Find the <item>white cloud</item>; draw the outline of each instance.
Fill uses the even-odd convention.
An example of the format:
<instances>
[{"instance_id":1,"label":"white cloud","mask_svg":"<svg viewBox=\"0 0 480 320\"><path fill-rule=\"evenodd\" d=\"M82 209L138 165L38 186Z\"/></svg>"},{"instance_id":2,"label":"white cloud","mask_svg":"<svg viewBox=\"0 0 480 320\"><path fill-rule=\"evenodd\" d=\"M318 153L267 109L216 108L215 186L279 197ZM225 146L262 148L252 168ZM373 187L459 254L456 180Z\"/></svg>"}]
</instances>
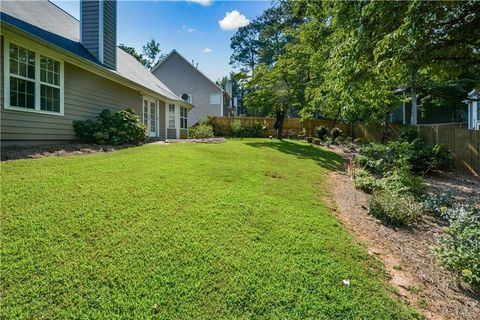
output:
<instances>
[{"instance_id":1,"label":"white cloud","mask_svg":"<svg viewBox=\"0 0 480 320\"><path fill-rule=\"evenodd\" d=\"M227 12L225 16L222 20L218 21L219 24L221 29L225 31L232 31L237 29L241 27L247 26L250 22L246 17L237 10L234 10L230 12Z\"/></svg>"},{"instance_id":2,"label":"white cloud","mask_svg":"<svg viewBox=\"0 0 480 320\"><path fill-rule=\"evenodd\" d=\"M201 52L207 54L212 52L212 49L208 48L205 48L201 50Z\"/></svg>"},{"instance_id":3,"label":"white cloud","mask_svg":"<svg viewBox=\"0 0 480 320\"><path fill-rule=\"evenodd\" d=\"M210 6L213 2L213 0L187 0L187 2L191 2L199 4L202 6Z\"/></svg>"},{"instance_id":4,"label":"white cloud","mask_svg":"<svg viewBox=\"0 0 480 320\"><path fill-rule=\"evenodd\" d=\"M189 27L186 25L182 25L182 30L183 30L189 33L193 33L198 32L198 30L194 28L190 27Z\"/></svg>"}]
</instances>

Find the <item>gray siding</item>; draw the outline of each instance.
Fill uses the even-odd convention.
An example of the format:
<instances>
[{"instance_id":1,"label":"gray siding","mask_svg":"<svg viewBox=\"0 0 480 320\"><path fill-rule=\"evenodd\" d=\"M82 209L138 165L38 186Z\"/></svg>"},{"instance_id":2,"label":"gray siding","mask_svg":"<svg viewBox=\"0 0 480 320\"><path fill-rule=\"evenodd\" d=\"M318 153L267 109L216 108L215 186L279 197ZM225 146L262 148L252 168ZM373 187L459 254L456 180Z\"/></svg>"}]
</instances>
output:
<instances>
[{"instance_id":1,"label":"gray siding","mask_svg":"<svg viewBox=\"0 0 480 320\"><path fill-rule=\"evenodd\" d=\"M64 67L65 72L64 105L64 116L51 115L19 111L5 110L3 100L3 38L0 63L0 75L1 92L0 96L1 106L0 112L1 124L1 135L2 143L7 144L17 143L22 144L26 142L47 143L75 140L73 125L74 120L94 119L103 109L108 108L112 110L131 108L139 115L141 115L142 98L139 92L130 88L96 75L76 66L66 63Z\"/></svg>"},{"instance_id":2,"label":"gray siding","mask_svg":"<svg viewBox=\"0 0 480 320\"><path fill-rule=\"evenodd\" d=\"M104 8L104 63L107 67L112 69L116 69L116 13L117 9L116 5L116 1L108 0L103 2Z\"/></svg>"},{"instance_id":3,"label":"gray siding","mask_svg":"<svg viewBox=\"0 0 480 320\"><path fill-rule=\"evenodd\" d=\"M210 115L221 116L221 104L210 105L210 94L213 93L221 94L221 90L196 70L193 66L175 53L152 73L179 97L184 93L191 94L194 108L188 112L188 126L190 127L202 119Z\"/></svg>"},{"instance_id":4,"label":"gray siding","mask_svg":"<svg viewBox=\"0 0 480 320\"><path fill-rule=\"evenodd\" d=\"M103 1L90 1L81 1L81 37L83 46L96 58L101 61L102 61L105 66L112 69L116 69L116 1L111 0ZM100 29L100 24L102 23L100 15L100 5L103 6L103 41L102 45L103 49L103 57L100 57L100 44L101 40Z\"/></svg>"},{"instance_id":5,"label":"gray siding","mask_svg":"<svg viewBox=\"0 0 480 320\"><path fill-rule=\"evenodd\" d=\"M167 139L176 139L176 129L172 129L168 128L167 131Z\"/></svg>"},{"instance_id":6,"label":"gray siding","mask_svg":"<svg viewBox=\"0 0 480 320\"><path fill-rule=\"evenodd\" d=\"M95 57L99 59L99 1L80 1L81 9L81 41L83 46Z\"/></svg>"}]
</instances>

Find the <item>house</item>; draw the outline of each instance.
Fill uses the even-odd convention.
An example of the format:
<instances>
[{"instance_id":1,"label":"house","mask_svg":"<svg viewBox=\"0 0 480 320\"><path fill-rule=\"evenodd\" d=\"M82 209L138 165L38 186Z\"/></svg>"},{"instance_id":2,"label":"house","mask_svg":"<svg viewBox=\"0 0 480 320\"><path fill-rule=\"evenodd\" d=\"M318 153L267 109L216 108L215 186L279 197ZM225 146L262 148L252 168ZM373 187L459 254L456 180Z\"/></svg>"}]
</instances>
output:
<instances>
[{"instance_id":1,"label":"house","mask_svg":"<svg viewBox=\"0 0 480 320\"><path fill-rule=\"evenodd\" d=\"M223 89L198 69L197 66L190 62L174 49L165 59L152 69L152 73L175 93L193 105L194 107L188 114L188 122L189 126L193 125L208 116L225 116L229 115L230 97Z\"/></svg>"},{"instance_id":2,"label":"house","mask_svg":"<svg viewBox=\"0 0 480 320\"><path fill-rule=\"evenodd\" d=\"M469 93L468 98L469 99L465 102L468 104L468 129L473 130L480 130L480 94L477 90L473 90Z\"/></svg>"},{"instance_id":3,"label":"house","mask_svg":"<svg viewBox=\"0 0 480 320\"><path fill-rule=\"evenodd\" d=\"M1 31L0 97L1 137L2 145L17 144L43 144L74 141L73 121L94 118L105 108L113 110L131 108L140 116L147 127L149 136L160 139L186 137L188 133L186 117L191 105L184 101L147 70L134 58L116 46L116 1L81 1L81 17L79 21L49 1L1 1Z\"/></svg>"},{"instance_id":4,"label":"house","mask_svg":"<svg viewBox=\"0 0 480 320\"><path fill-rule=\"evenodd\" d=\"M412 103L411 92L403 89L396 90L396 95L403 95L404 97L403 101L399 107L390 114L389 121L392 123L408 125L417 125L440 124L452 123L453 124L464 125L467 121L467 107L465 103L454 105L448 105L440 107L434 107L418 108Z\"/></svg>"}]
</instances>

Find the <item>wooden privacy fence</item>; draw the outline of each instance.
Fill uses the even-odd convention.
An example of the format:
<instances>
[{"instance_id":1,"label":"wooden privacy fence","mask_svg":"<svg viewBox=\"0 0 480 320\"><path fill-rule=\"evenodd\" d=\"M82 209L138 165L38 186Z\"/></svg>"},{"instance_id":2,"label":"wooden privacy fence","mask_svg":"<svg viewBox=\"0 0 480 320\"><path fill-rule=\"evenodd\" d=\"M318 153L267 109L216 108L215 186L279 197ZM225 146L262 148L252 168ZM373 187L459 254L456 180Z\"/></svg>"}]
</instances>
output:
<instances>
[{"instance_id":1,"label":"wooden privacy fence","mask_svg":"<svg viewBox=\"0 0 480 320\"><path fill-rule=\"evenodd\" d=\"M213 127L216 134L222 136L232 136L231 128L231 124L236 120L240 121L243 127L250 132L256 130L256 136L263 137L275 136L274 126L276 119L270 117L266 118L258 117L215 117L211 116L209 120ZM306 136L316 136L315 128L322 125L328 128L332 127L334 121L328 120L302 120L299 118L284 118L283 130L285 138L290 130L295 135L301 134L305 128ZM338 122L334 125L341 130L344 135L350 135L349 126Z\"/></svg>"},{"instance_id":2,"label":"wooden privacy fence","mask_svg":"<svg viewBox=\"0 0 480 320\"><path fill-rule=\"evenodd\" d=\"M449 126L435 125L418 125L419 136L428 144L435 144L439 143L443 144L455 154L456 160L456 168L461 171L469 173L476 176L480 176L480 131L470 130L462 128Z\"/></svg>"},{"instance_id":3,"label":"wooden privacy fence","mask_svg":"<svg viewBox=\"0 0 480 320\"><path fill-rule=\"evenodd\" d=\"M480 131L468 130L458 124L439 124L437 125L421 125L417 126L399 125L390 125L388 135L388 139L393 140L397 139L403 131L409 128L416 128L419 132L419 136L427 143L432 145L439 143L443 144L454 153L456 160L456 168L461 171L480 177ZM231 136L231 125L233 121L238 120L241 122L243 127L247 129L256 136L262 137L275 136L274 126L275 118L248 117L209 117L210 122L214 128L216 135ZM334 125L341 130L343 135L371 142L381 142L384 129L384 127L379 125L375 126L367 126L362 124L358 124L351 126L338 122ZM306 136L316 136L315 128L322 125L328 128L332 128L334 122L330 120L302 120L298 118L286 118L284 121L284 136L287 136L289 131L296 135L303 134L304 129ZM262 129L265 125L266 129Z\"/></svg>"}]
</instances>

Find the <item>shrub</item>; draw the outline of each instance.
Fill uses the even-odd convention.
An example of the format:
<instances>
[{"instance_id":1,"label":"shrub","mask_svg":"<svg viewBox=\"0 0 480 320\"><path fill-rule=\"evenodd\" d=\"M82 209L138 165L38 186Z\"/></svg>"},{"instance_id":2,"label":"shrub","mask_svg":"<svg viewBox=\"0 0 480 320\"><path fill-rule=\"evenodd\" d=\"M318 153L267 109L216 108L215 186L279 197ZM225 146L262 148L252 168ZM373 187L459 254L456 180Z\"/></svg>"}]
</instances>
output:
<instances>
[{"instance_id":1,"label":"shrub","mask_svg":"<svg viewBox=\"0 0 480 320\"><path fill-rule=\"evenodd\" d=\"M400 141L390 142L385 145L375 143L371 143L365 146L360 149L360 157L357 157L356 162L372 172L380 174L387 172L399 167L408 168L412 172L418 174L425 174L432 170L447 170L452 168L454 163L452 154L445 146L441 145L430 146L425 144L421 139L417 138L410 142L406 141Z\"/></svg>"},{"instance_id":2,"label":"shrub","mask_svg":"<svg viewBox=\"0 0 480 320\"><path fill-rule=\"evenodd\" d=\"M339 128L335 127L330 131L331 140L334 145L336 143L338 138L341 136L342 132Z\"/></svg>"},{"instance_id":3,"label":"shrub","mask_svg":"<svg viewBox=\"0 0 480 320\"><path fill-rule=\"evenodd\" d=\"M432 155L432 159L431 164L432 168L436 170L440 170L447 171L453 169L455 163L454 158L452 153L445 145L441 144L437 144L432 147L431 151Z\"/></svg>"},{"instance_id":4,"label":"shrub","mask_svg":"<svg viewBox=\"0 0 480 320\"><path fill-rule=\"evenodd\" d=\"M369 203L369 211L373 216L390 224L400 226L411 226L420 219L422 211L422 205L416 202L414 197L409 195L403 195L390 190L380 190L374 192Z\"/></svg>"},{"instance_id":5,"label":"shrub","mask_svg":"<svg viewBox=\"0 0 480 320\"><path fill-rule=\"evenodd\" d=\"M309 143L312 143L314 139L313 137L306 137L306 141Z\"/></svg>"},{"instance_id":6,"label":"shrub","mask_svg":"<svg viewBox=\"0 0 480 320\"><path fill-rule=\"evenodd\" d=\"M479 243L480 235L480 210L472 207L470 208L464 208L450 209L448 215L450 216L449 227L445 229L446 234L440 240L440 244L436 251L443 264L449 269L460 275L462 279L473 286L477 291L480 287L480 247Z\"/></svg>"},{"instance_id":7,"label":"shrub","mask_svg":"<svg viewBox=\"0 0 480 320\"><path fill-rule=\"evenodd\" d=\"M314 140L313 138L313 143L316 145L320 145L321 141L320 139L316 138Z\"/></svg>"},{"instance_id":8,"label":"shrub","mask_svg":"<svg viewBox=\"0 0 480 320\"><path fill-rule=\"evenodd\" d=\"M414 128L410 128L405 130L400 134L400 140L402 141L411 142L416 139L418 138L418 131Z\"/></svg>"},{"instance_id":9,"label":"shrub","mask_svg":"<svg viewBox=\"0 0 480 320\"><path fill-rule=\"evenodd\" d=\"M426 185L421 177L412 175L409 171L403 168L399 168L387 173L380 183L382 184L384 188L395 192L401 194L405 194L413 196L418 199L424 194L427 189Z\"/></svg>"},{"instance_id":10,"label":"shrub","mask_svg":"<svg viewBox=\"0 0 480 320\"><path fill-rule=\"evenodd\" d=\"M329 133L328 129L324 126L320 126L316 128L316 133L319 140L324 141Z\"/></svg>"},{"instance_id":11,"label":"shrub","mask_svg":"<svg viewBox=\"0 0 480 320\"><path fill-rule=\"evenodd\" d=\"M108 109L104 109L99 115L97 121L89 120L84 121L80 120L74 121L74 129L75 133L80 140L90 142L95 142L101 144L124 144L129 143L134 144L138 144L144 141L146 137L146 128L131 108L125 110L121 110L113 113Z\"/></svg>"},{"instance_id":12,"label":"shrub","mask_svg":"<svg viewBox=\"0 0 480 320\"><path fill-rule=\"evenodd\" d=\"M430 194L426 196L423 202L423 206L424 210L438 217L442 218L446 218L445 214L448 209L452 207L452 196L451 192L444 192L442 193L434 194Z\"/></svg>"},{"instance_id":13,"label":"shrub","mask_svg":"<svg viewBox=\"0 0 480 320\"><path fill-rule=\"evenodd\" d=\"M243 127L240 120L236 119L231 124L231 128L232 136L237 138L241 136L243 129Z\"/></svg>"},{"instance_id":14,"label":"shrub","mask_svg":"<svg viewBox=\"0 0 480 320\"><path fill-rule=\"evenodd\" d=\"M379 189L381 186L377 177L373 176L370 172L364 169L359 168L355 170L355 177L354 182L355 188L356 188L368 193L372 193L375 190Z\"/></svg>"},{"instance_id":15,"label":"shrub","mask_svg":"<svg viewBox=\"0 0 480 320\"><path fill-rule=\"evenodd\" d=\"M214 131L212 126L206 122L200 122L190 128L189 132L189 136L190 138L199 139L205 139L214 137Z\"/></svg>"},{"instance_id":16,"label":"shrub","mask_svg":"<svg viewBox=\"0 0 480 320\"><path fill-rule=\"evenodd\" d=\"M98 122L90 119L82 121L80 120L73 121L74 131L76 135L81 141L90 142L94 142L96 141L95 137L95 133L99 131L99 127Z\"/></svg>"}]
</instances>

